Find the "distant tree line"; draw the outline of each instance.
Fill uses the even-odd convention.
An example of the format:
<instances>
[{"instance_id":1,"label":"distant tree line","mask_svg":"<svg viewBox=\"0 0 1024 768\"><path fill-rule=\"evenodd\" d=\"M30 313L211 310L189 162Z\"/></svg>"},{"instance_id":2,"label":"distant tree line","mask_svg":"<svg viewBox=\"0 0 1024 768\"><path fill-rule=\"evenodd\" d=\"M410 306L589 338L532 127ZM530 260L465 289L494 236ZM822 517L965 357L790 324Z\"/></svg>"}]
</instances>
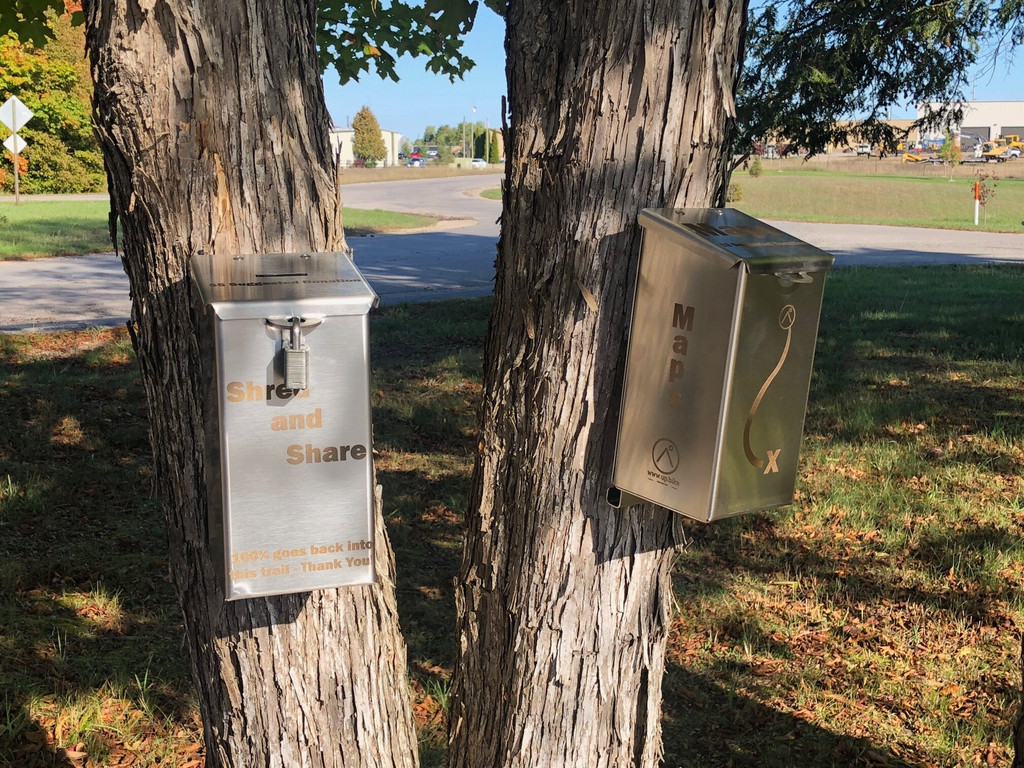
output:
<instances>
[{"instance_id":1,"label":"distant tree line","mask_svg":"<svg viewBox=\"0 0 1024 768\"><path fill-rule=\"evenodd\" d=\"M444 161L446 148L451 156L449 161L456 155L470 157L483 158L492 163L500 162L500 145L497 138L497 129L491 129L482 121L473 122L463 121L454 126L444 125L437 127L430 125L425 127L422 137L414 142L418 146L423 147L437 145L440 160Z\"/></svg>"}]
</instances>

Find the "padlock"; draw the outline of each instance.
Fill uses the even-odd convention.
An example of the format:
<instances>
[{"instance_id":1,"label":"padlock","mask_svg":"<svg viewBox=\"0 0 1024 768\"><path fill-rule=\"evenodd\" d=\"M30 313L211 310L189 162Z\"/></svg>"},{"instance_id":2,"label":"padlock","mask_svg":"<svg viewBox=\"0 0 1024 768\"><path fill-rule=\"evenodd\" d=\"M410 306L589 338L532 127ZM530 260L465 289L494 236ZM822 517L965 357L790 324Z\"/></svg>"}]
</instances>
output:
<instances>
[{"instance_id":1,"label":"padlock","mask_svg":"<svg viewBox=\"0 0 1024 768\"><path fill-rule=\"evenodd\" d=\"M294 390L306 390L309 385L309 347L304 343L301 325L301 318L297 317L291 318L290 340L286 342L283 347L284 362L283 369L285 387Z\"/></svg>"}]
</instances>

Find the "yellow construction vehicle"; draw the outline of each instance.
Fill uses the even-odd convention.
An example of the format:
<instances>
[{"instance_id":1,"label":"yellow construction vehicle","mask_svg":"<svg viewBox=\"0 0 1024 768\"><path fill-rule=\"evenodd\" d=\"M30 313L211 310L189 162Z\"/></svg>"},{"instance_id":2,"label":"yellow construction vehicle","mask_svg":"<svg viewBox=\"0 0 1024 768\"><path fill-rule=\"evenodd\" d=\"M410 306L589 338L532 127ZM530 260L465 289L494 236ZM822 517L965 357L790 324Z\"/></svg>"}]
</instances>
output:
<instances>
[{"instance_id":1,"label":"yellow construction vehicle","mask_svg":"<svg viewBox=\"0 0 1024 768\"><path fill-rule=\"evenodd\" d=\"M1000 135L1000 140L1004 141L1008 148L1009 159L1014 159L1019 158L1024 151L1024 143L1019 135L1014 134Z\"/></svg>"},{"instance_id":2,"label":"yellow construction vehicle","mask_svg":"<svg viewBox=\"0 0 1024 768\"><path fill-rule=\"evenodd\" d=\"M984 141L980 146L977 146L971 156L965 156L960 163L994 163L1003 162L1009 159L1019 157L1021 152L1020 148L1010 146L1000 139Z\"/></svg>"},{"instance_id":3,"label":"yellow construction vehicle","mask_svg":"<svg viewBox=\"0 0 1024 768\"><path fill-rule=\"evenodd\" d=\"M984 142L982 149L982 157L987 161L1003 162L1010 157L1009 151L1010 149L1009 145L1001 139Z\"/></svg>"},{"instance_id":4,"label":"yellow construction vehicle","mask_svg":"<svg viewBox=\"0 0 1024 768\"><path fill-rule=\"evenodd\" d=\"M922 162L932 164L943 164L946 162L935 155L928 155L913 153L906 153L902 153L901 162L906 163L918 163Z\"/></svg>"}]
</instances>

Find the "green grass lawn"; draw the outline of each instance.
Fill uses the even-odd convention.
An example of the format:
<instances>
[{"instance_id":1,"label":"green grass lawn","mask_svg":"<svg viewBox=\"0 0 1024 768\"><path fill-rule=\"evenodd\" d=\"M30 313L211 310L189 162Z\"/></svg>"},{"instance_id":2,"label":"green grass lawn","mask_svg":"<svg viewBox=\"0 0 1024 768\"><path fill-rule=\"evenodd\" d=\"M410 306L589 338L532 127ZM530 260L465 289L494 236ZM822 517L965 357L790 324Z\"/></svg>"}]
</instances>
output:
<instances>
[{"instance_id":1,"label":"green grass lawn","mask_svg":"<svg viewBox=\"0 0 1024 768\"><path fill-rule=\"evenodd\" d=\"M776 171L770 161L759 178L737 170L733 178L743 197L731 205L757 218L830 222L885 224L974 230L973 170L960 168L952 181L943 176L912 177L905 168L900 175L874 175L832 171L812 166L791 163ZM12 203L0 203L0 260L111 251L107 202L69 200L53 202L29 201L16 206ZM1024 232L1024 178L988 179L992 194L982 210L979 231ZM354 236L426 227L436 222L427 217L376 210L343 209L347 235ZM1009 175L1009 171L1001 166L984 166L976 172ZM500 190L485 190L484 196L500 200ZM408 169L388 169L397 173Z\"/></svg>"},{"instance_id":2,"label":"green grass lawn","mask_svg":"<svg viewBox=\"0 0 1024 768\"><path fill-rule=\"evenodd\" d=\"M732 179L741 189L742 199L731 206L758 218L809 221L881 224L974 230L974 178L957 177L951 181L944 177L871 176L815 171L778 171L765 170L759 178L737 170ZM986 181L993 192L979 215L979 230L1024 232L1024 179L1012 178ZM985 166L984 171L998 173L998 167Z\"/></svg>"},{"instance_id":3,"label":"green grass lawn","mask_svg":"<svg viewBox=\"0 0 1024 768\"><path fill-rule=\"evenodd\" d=\"M760 177L753 177L740 169L735 172L731 181L740 188L741 199L729 205L760 219L887 225L1024 233L1024 179L1017 174L1017 167L987 165L980 168L957 167L955 179L941 175L941 169L928 168L932 175L917 177L910 174L914 169L903 169L898 175L858 174L849 170L836 171L790 159L784 164L768 160ZM991 193L979 214L979 226L974 225L974 183L978 173L1001 174L1005 177L986 180ZM501 199L501 189L489 189L481 194L491 199ZM880 161L869 161L874 167ZM776 164L786 170L775 170ZM890 164L890 170L900 166ZM1016 175L1008 176L1011 169Z\"/></svg>"},{"instance_id":4,"label":"green grass lawn","mask_svg":"<svg viewBox=\"0 0 1024 768\"><path fill-rule=\"evenodd\" d=\"M837 269L828 277L796 501L786 509L708 524L687 523L691 544L678 555L664 694L665 767L748 766L756 768L1009 765L1020 678L1020 627L1024 625L1024 308L1024 272L1010 266ZM92 765L187 765L203 756L196 703L182 654L181 627L167 575L164 525L149 494L152 480L143 395L130 345L122 332L0 337L0 384L9 413L0 423L0 716L0 767L39 768L60 763L59 750L80 747ZM482 299L387 308L371 317L375 458L390 536L396 550L399 608L406 637L424 766L441 766L455 638L452 580L457 574L475 445L475 420L481 392L482 344L491 302Z\"/></svg>"},{"instance_id":5,"label":"green grass lawn","mask_svg":"<svg viewBox=\"0 0 1024 768\"><path fill-rule=\"evenodd\" d=\"M64 201L25 201L18 205L11 203L0 203L0 260L33 258L112 251L108 220L109 204L105 201L68 200Z\"/></svg>"},{"instance_id":6,"label":"green grass lawn","mask_svg":"<svg viewBox=\"0 0 1024 768\"><path fill-rule=\"evenodd\" d=\"M363 209L343 207L343 219L346 236L352 237L428 227L437 223L436 219L425 216L387 211L379 209Z\"/></svg>"},{"instance_id":7,"label":"green grass lawn","mask_svg":"<svg viewBox=\"0 0 1024 768\"><path fill-rule=\"evenodd\" d=\"M0 203L0 260L25 259L112 251L108 224L109 202L68 199L59 201L27 201L20 204ZM437 222L428 217L386 211L343 208L346 235L355 236L426 227Z\"/></svg>"}]
</instances>

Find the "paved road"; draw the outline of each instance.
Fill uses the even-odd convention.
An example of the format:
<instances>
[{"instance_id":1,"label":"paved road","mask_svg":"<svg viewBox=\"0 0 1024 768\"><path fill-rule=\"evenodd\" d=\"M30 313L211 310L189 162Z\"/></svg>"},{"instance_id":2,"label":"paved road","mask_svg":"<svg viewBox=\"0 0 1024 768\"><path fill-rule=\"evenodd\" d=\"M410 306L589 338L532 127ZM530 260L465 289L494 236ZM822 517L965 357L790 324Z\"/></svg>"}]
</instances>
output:
<instances>
[{"instance_id":1,"label":"paved road","mask_svg":"<svg viewBox=\"0 0 1024 768\"><path fill-rule=\"evenodd\" d=\"M445 219L434 232L350 238L356 263L386 304L488 294L492 291L500 202L479 197L480 190L499 187L502 175L482 172L477 175L448 178L344 185L342 192L345 206L422 213ZM46 331L124 324L130 312L129 286L119 258L112 253L19 262L0 262L0 332Z\"/></svg>"},{"instance_id":2,"label":"paved road","mask_svg":"<svg viewBox=\"0 0 1024 768\"><path fill-rule=\"evenodd\" d=\"M350 239L356 264L386 304L488 294L492 292L501 203L480 196L480 191L500 187L501 174L482 173L471 177L346 185L341 189L345 206L366 209L378 208L409 213L422 213L441 219L457 220L442 222L439 231L413 234L373 236Z\"/></svg>"},{"instance_id":3,"label":"paved road","mask_svg":"<svg viewBox=\"0 0 1024 768\"><path fill-rule=\"evenodd\" d=\"M1012 263L1024 265L1024 226L1021 233L997 233L869 225L805 223L801 222L770 222L775 226L836 256L835 266L886 266L932 264Z\"/></svg>"},{"instance_id":4,"label":"paved road","mask_svg":"<svg viewBox=\"0 0 1024 768\"><path fill-rule=\"evenodd\" d=\"M500 203L479 197L480 190L499 186L501 176L484 172L478 176L347 185L343 189L345 205L361 208L379 208L461 218L445 222L434 232L352 238L356 262L386 304L488 294L492 288ZM0 262L0 333L123 324L129 313L128 284L118 258L112 254L95 255L27 262ZM1008 262L1024 264L1024 234L1003 234L877 226L773 222L776 226L836 255L836 267L862 265L998 263Z\"/></svg>"}]
</instances>

